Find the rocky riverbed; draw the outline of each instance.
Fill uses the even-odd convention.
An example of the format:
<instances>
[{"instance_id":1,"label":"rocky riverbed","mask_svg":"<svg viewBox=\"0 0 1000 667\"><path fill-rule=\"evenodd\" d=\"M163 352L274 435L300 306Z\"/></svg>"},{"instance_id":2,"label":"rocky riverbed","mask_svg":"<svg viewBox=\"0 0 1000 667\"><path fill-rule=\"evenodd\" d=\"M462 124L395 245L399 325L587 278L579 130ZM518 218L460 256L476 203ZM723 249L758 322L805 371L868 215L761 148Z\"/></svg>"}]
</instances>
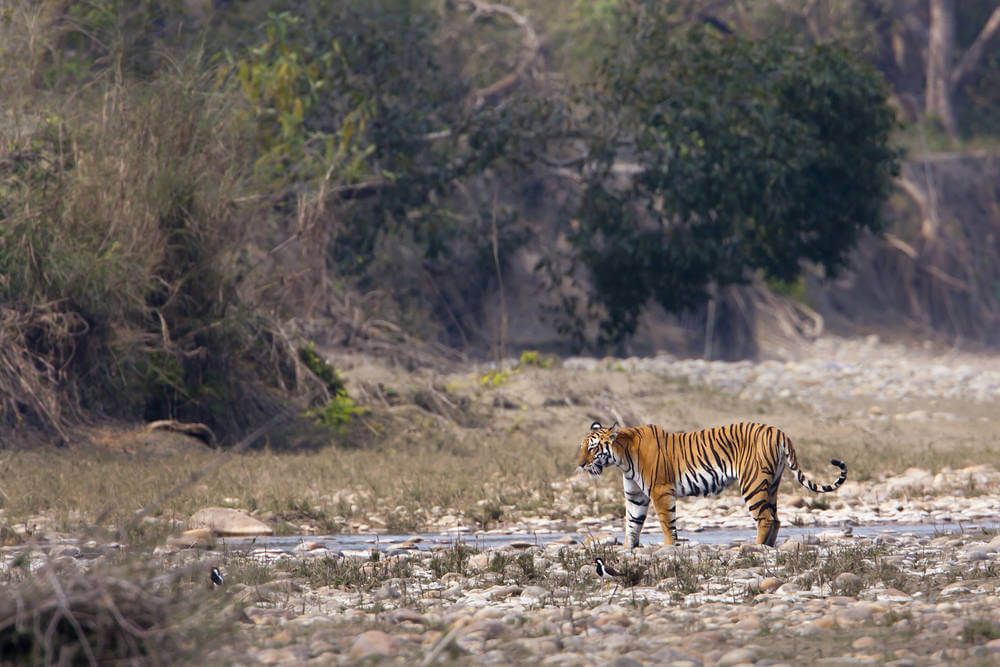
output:
<instances>
[{"instance_id":1,"label":"rocky riverbed","mask_svg":"<svg viewBox=\"0 0 1000 667\"><path fill-rule=\"evenodd\" d=\"M864 540L833 531L805 540L788 540L775 549L746 545L647 546L629 554L601 544L550 544L540 549L526 542L505 549L479 552L463 547L405 553L376 560L361 554L343 557L306 549L295 555L268 555L260 549L219 559L237 575L251 561L267 561L274 578L261 584L233 583L217 591L243 617L246 651L221 650L215 657L222 661L250 659L268 664L349 663L373 657L399 662L493 664L614 665L661 664L677 665L798 664L991 664L1000 659L1000 536L979 533L924 537L895 535ZM597 579L592 559L597 553L624 573L617 585Z\"/></svg>"},{"instance_id":2,"label":"rocky riverbed","mask_svg":"<svg viewBox=\"0 0 1000 667\"><path fill-rule=\"evenodd\" d=\"M438 664L701 665L1000 664L1000 412L1000 361L995 357L861 341L825 339L760 363L707 362L662 356L646 359L568 359L550 366L510 362L504 370L476 364L444 374L424 369L406 373L359 357L338 358L354 396L365 397L400 435L376 445L357 443L307 454L225 457L182 443L183 451L142 453L142 442L70 470L6 458L5 489L11 501L34 496L37 506L10 503L0 509L0 582L13 588L32 577L119 576L124 566L152 592L180 593L186 620L205 627L200 661L216 664L349 664L372 662ZM592 419L658 423L681 430L747 419L777 424L793 438L808 476L822 482L835 475L827 460L842 457L850 469L849 481L834 494L810 494L786 477L778 497L783 530L776 549L753 546L754 524L737 493L678 500L679 547L663 548L655 515L648 518L643 548L623 551L621 485L614 472L597 481L572 474L575 447ZM131 514L150 501L149 483L174 494L175 479L190 476L196 480L177 502L140 515ZM597 579L593 557L601 556L626 576L612 583ZM127 511L97 527L92 520L108 506L109 488ZM212 590L207 574L220 566L226 583ZM332 533L354 536L349 547L321 536ZM892 528L900 523L926 526L910 535ZM61 496L48 499L38 494L58 482ZM386 534L412 534L411 539L384 541ZM262 535L233 541L234 530ZM503 534L503 547L481 548ZM37 470L46 470L45 480L29 481Z\"/></svg>"}]
</instances>

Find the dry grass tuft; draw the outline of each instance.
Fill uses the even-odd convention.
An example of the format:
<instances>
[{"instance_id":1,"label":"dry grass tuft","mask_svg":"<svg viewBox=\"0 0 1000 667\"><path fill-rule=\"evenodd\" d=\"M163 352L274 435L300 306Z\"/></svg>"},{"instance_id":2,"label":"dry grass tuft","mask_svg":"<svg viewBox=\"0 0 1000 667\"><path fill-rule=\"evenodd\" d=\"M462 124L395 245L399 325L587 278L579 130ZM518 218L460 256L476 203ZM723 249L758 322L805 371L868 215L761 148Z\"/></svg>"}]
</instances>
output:
<instances>
[{"instance_id":1,"label":"dry grass tuft","mask_svg":"<svg viewBox=\"0 0 1000 667\"><path fill-rule=\"evenodd\" d=\"M17 585L9 587L0 601L0 652L6 664L102 664L115 663L170 664L188 655L198 642L195 629L177 621L185 615L178 613L185 604L178 591L110 573L66 576L46 569Z\"/></svg>"}]
</instances>

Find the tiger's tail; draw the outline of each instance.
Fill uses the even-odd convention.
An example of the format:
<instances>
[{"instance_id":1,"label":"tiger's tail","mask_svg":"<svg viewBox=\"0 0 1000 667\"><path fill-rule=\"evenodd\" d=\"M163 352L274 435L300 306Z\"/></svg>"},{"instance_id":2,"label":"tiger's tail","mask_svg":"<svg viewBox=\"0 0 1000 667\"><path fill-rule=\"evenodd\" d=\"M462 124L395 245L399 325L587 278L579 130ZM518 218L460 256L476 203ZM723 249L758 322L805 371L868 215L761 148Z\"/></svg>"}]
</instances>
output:
<instances>
[{"instance_id":1,"label":"tiger's tail","mask_svg":"<svg viewBox=\"0 0 1000 667\"><path fill-rule=\"evenodd\" d=\"M830 464L840 469L840 474L837 480L831 484L823 485L818 485L808 478L799 468L796 454L791 442L786 435L785 442L786 461L788 468L794 472L797 481L803 486L813 492L820 493L832 492L841 486L847 480L847 467L845 463L837 459L831 459Z\"/></svg>"}]
</instances>

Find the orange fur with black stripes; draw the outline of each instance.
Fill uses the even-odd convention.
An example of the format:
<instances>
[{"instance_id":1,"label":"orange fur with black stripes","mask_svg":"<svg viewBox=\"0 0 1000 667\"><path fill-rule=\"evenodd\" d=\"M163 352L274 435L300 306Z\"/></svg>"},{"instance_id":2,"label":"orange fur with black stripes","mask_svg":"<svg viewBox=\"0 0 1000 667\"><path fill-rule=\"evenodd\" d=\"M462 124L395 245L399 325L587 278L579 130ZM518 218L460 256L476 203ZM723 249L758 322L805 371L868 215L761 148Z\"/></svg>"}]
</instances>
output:
<instances>
[{"instance_id":1,"label":"orange fur with black stripes","mask_svg":"<svg viewBox=\"0 0 1000 667\"><path fill-rule=\"evenodd\" d=\"M628 428L604 427L596 421L582 443L578 463L580 470L596 477L607 467L614 466L622 470L626 505L626 545L637 547L650 502L655 506L667 545L676 541L675 500L677 496L716 495L736 480L750 512L757 524L757 543L774 546L780 525L777 516L777 491L785 466L795 473L797 481L811 491L822 493L833 491L843 484L847 476L846 464L834 458L830 463L840 469L840 476L834 483L820 486L809 480L799 468L795 451L787 435L775 427L757 423L741 423L689 432L668 432L655 425Z\"/></svg>"}]
</instances>

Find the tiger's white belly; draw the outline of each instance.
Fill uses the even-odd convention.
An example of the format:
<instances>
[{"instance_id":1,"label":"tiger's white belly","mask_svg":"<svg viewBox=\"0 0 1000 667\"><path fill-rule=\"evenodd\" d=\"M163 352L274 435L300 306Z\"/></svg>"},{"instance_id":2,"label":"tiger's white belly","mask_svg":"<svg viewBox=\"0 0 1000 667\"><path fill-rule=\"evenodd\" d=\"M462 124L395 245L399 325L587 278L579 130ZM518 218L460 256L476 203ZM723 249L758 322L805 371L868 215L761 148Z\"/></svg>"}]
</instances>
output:
<instances>
[{"instance_id":1,"label":"tiger's white belly","mask_svg":"<svg viewBox=\"0 0 1000 667\"><path fill-rule=\"evenodd\" d=\"M684 474L675 483L675 493L676 497L693 496L716 496L737 478L734 476L714 471L714 475L705 469Z\"/></svg>"}]
</instances>

